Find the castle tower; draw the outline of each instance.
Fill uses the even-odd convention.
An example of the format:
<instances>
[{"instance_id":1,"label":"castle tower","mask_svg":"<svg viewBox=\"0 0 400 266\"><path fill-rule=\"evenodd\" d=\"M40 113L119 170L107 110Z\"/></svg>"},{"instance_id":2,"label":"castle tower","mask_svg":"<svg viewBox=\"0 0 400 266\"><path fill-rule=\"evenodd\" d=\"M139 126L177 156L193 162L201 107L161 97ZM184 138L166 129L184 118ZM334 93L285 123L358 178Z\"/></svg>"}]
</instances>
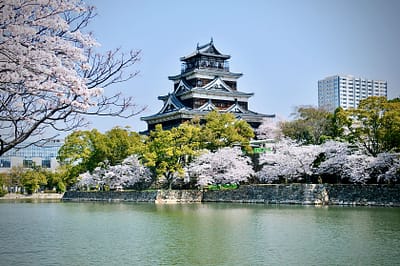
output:
<instances>
[{"instance_id":1,"label":"castle tower","mask_svg":"<svg viewBox=\"0 0 400 266\"><path fill-rule=\"evenodd\" d=\"M201 118L205 116L209 111L215 110L224 113L233 113L237 118L246 120L253 128L257 128L265 117L275 117L274 114L268 115L257 113L248 109L248 99L255 94L238 91L237 81L242 75L242 73L234 73L229 71L229 63L230 55L225 55L218 51L214 45L212 38L209 43L201 46L198 45L195 51L189 55L179 58L182 62L181 73L174 76L169 76L169 78L174 84L172 92L166 95L160 96L157 98L163 101L164 105L158 113L147 117L141 117L142 120L147 122L149 131L154 129L156 124L162 124L163 128L167 129L178 126L182 123L189 120L197 116Z\"/></svg>"}]
</instances>

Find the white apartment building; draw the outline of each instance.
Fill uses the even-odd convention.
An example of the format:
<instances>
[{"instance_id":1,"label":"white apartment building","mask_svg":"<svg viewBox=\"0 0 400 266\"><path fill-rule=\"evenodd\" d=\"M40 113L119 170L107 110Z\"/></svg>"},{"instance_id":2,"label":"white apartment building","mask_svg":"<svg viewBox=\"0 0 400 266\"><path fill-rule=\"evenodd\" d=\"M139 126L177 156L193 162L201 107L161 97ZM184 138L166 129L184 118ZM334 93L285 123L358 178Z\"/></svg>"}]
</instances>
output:
<instances>
[{"instance_id":1,"label":"white apartment building","mask_svg":"<svg viewBox=\"0 0 400 266\"><path fill-rule=\"evenodd\" d=\"M379 80L373 80L347 75L334 75L318 81L318 106L332 112L338 107L342 107L344 109L357 108L360 101L361 100L371 96L383 96L387 97L387 81Z\"/></svg>"}]
</instances>

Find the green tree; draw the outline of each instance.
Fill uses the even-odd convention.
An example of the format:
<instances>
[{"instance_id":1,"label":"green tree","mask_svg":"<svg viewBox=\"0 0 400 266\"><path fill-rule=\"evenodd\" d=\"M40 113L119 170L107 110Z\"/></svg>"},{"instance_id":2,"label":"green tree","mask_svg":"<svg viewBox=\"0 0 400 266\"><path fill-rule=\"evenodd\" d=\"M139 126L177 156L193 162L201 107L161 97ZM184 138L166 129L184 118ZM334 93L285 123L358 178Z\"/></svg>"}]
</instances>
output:
<instances>
[{"instance_id":1,"label":"green tree","mask_svg":"<svg viewBox=\"0 0 400 266\"><path fill-rule=\"evenodd\" d=\"M129 131L120 127L116 127L105 133L104 140L105 147L104 147L104 154L106 159L110 165L114 165L119 164L126 158L130 155L140 153L144 146L144 137L140 136L138 133Z\"/></svg>"},{"instance_id":2,"label":"green tree","mask_svg":"<svg viewBox=\"0 0 400 266\"><path fill-rule=\"evenodd\" d=\"M55 172L47 171L46 172L47 185L46 187L51 190L55 188L58 193L64 192L73 185L77 182L77 178L69 175L65 166L59 166Z\"/></svg>"},{"instance_id":3,"label":"green tree","mask_svg":"<svg viewBox=\"0 0 400 266\"><path fill-rule=\"evenodd\" d=\"M21 179L22 175L24 174L25 170L22 166L15 166L11 168L11 169L7 174L5 177L4 184L9 187L13 187L22 186Z\"/></svg>"},{"instance_id":4,"label":"green tree","mask_svg":"<svg viewBox=\"0 0 400 266\"><path fill-rule=\"evenodd\" d=\"M105 147L102 134L96 130L90 131L76 131L66 137L64 144L60 149L58 153L58 159L62 165L63 165L67 168L69 177L75 177L82 173L86 171L92 171L97 165L97 164L105 159L104 152L104 147Z\"/></svg>"},{"instance_id":5,"label":"green tree","mask_svg":"<svg viewBox=\"0 0 400 266\"><path fill-rule=\"evenodd\" d=\"M323 109L311 107L298 107L295 115L295 119L292 121L284 122L281 124L282 132L285 136L302 143L307 144L321 144L325 139L330 137L329 126L330 126L330 122L329 118L331 114L327 111Z\"/></svg>"},{"instance_id":6,"label":"green tree","mask_svg":"<svg viewBox=\"0 0 400 266\"><path fill-rule=\"evenodd\" d=\"M309 144L314 142L311 135L309 128L305 122L306 121L300 120L295 120L291 121L283 122L281 124L281 128L283 135L297 141L297 142Z\"/></svg>"},{"instance_id":7,"label":"green tree","mask_svg":"<svg viewBox=\"0 0 400 266\"><path fill-rule=\"evenodd\" d=\"M5 183L4 185L5 181L5 180L7 177L6 178L7 174L5 173L0 173L0 197L3 197L6 193L7 195L7 191L8 190L4 189Z\"/></svg>"},{"instance_id":8,"label":"green tree","mask_svg":"<svg viewBox=\"0 0 400 266\"><path fill-rule=\"evenodd\" d=\"M394 98L396 99L388 100L385 106L385 110L383 118L382 117L383 122L383 126L385 130L384 133L384 151L393 151L400 152L400 98Z\"/></svg>"},{"instance_id":9,"label":"green tree","mask_svg":"<svg viewBox=\"0 0 400 266\"><path fill-rule=\"evenodd\" d=\"M45 185L47 184L46 175L42 169L41 168L37 168L35 167L34 169L30 169L25 171L23 174L21 178L21 183L23 187L24 187L28 194L31 194L35 192L39 189L41 185Z\"/></svg>"},{"instance_id":10,"label":"green tree","mask_svg":"<svg viewBox=\"0 0 400 266\"><path fill-rule=\"evenodd\" d=\"M155 130L151 131L149 137L146 142L145 148L143 154L143 161L145 165L151 169L156 178L160 181L164 180L167 188L171 189L172 185L176 179L183 176L184 172L184 167L198 154L200 145L200 127L189 123L184 123L179 126L170 130L163 130L161 125L156 125Z\"/></svg>"},{"instance_id":11,"label":"green tree","mask_svg":"<svg viewBox=\"0 0 400 266\"><path fill-rule=\"evenodd\" d=\"M334 112L333 114L329 114L328 117L328 132L327 134L330 138L338 140L346 140L352 142L354 141L346 134L346 133L345 129L351 126L351 121L348 116L348 112L343 109L344 108L338 107Z\"/></svg>"},{"instance_id":12,"label":"green tree","mask_svg":"<svg viewBox=\"0 0 400 266\"><path fill-rule=\"evenodd\" d=\"M211 151L215 151L219 149L219 148L232 146L235 144L241 145L246 151L251 151L250 145L250 141L254 136L254 132L250 125L245 121L236 119L234 115L230 113L219 113L215 111L211 111L205 118L206 122L203 127L201 132L202 140L202 147Z\"/></svg>"},{"instance_id":13,"label":"green tree","mask_svg":"<svg viewBox=\"0 0 400 266\"><path fill-rule=\"evenodd\" d=\"M115 165L120 163L130 155L140 153L144 146L144 137L135 132L132 132L127 129L116 127L102 135L98 130L84 131L76 131L69 135L60 149L58 155L58 159L63 166L62 172L67 174L67 176L61 178L64 184L68 187L70 183L74 181L78 175L87 171L91 172L97 167L101 165Z\"/></svg>"},{"instance_id":14,"label":"green tree","mask_svg":"<svg viewBox=\"0 0 400 266\"><path fill-rule=\"evenodd\" d=\"M373 96L360 101L358 108L348 111L348 119L352 122L350 127L347 128L350 130L349 136L353 138L361 144L371 155L375 156L381 152L394 151L400 150L400 102L397 100L388 101L384 96Z\"/></svg>"}]
</instances>

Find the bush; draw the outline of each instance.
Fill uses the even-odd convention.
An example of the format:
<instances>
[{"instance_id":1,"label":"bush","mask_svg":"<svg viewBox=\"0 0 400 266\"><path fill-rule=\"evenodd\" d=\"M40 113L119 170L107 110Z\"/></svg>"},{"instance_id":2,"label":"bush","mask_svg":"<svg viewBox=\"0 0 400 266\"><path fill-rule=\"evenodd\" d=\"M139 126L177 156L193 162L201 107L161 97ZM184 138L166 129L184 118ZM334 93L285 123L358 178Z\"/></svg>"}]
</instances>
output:
<instances>
[{"instance_id":1,"label":"bush","mask_svg":"<svg viewBox=\"0 0 400 266\"><path fill-rule=\"evenodd\" d=\"M239 186L236 184L214 184L212 185L208 185L206 188L206 189L211 190L230 190L237 189Z\"/></svg>"},{"instance_id":2,"label":"bush","mask_svg":"<svg viewBox=\"0 0 400 266\"><path fill-rule=\"evenodd\" d=\"M5 191L3 188L0 188L0 197L2 197L8 193L6 189Z\"/></svg>"}]
</instances>

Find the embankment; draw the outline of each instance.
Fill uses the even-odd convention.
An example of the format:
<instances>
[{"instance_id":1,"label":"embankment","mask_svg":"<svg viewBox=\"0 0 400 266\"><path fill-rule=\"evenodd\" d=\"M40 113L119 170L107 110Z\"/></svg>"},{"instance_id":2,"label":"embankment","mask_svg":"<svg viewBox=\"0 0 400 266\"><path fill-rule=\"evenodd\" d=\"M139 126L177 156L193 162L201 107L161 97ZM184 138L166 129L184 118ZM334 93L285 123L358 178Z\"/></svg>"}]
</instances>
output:
<instances>
[{"instance_id":1,"label":"embankment","mask_svg":"<svg viewBox=\"0 0 400 266\"><path fill-rule=\"evenodd\" d=\"M274 184L272 185L256 185L242 186L238 189L232 190L201 191L197 190L168 190L146 191L127 191L89 192L69 191L64 194L63 200L76 201L117 201L140 202L171 203L200 202L228 202L251 203L274 204L291 204L314 205L350 205L373 206L387 206L400 207L400 185L367 185L315 184Z\"/></svg>"},{"instance_id":2,"label":"embankment","mask_svg":"<svg viewBox=\"0 0 400 266\"><path fill-rule=\"evenodd\" d=\"M41 193L25 194L13 193L10 193L6 194L2 197L0 197L0 201L1 199L6 200L58 200L63 198L63 194L55 193Z\"/></svg>"}]
</instances>

